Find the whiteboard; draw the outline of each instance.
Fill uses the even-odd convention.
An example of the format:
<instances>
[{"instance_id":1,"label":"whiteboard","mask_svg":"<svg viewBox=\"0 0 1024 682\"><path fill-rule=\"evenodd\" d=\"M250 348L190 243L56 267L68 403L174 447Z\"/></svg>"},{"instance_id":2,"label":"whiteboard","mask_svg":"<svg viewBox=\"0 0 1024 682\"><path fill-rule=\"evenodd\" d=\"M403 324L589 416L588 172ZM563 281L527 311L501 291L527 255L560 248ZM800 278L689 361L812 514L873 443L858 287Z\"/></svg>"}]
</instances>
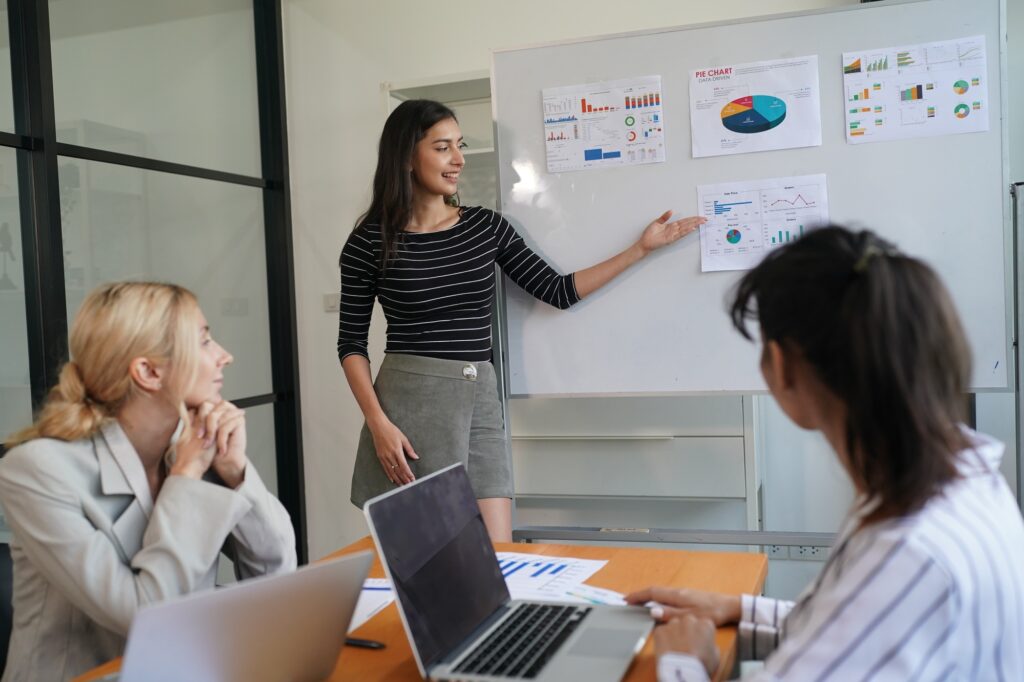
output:
<instances>
[{"instance_id":1,"label":"whiteboard","mask_svg":"<svg viewBox=\"0 0 1024 682\"><path fill-rule=\"evenodd\" d=\"M680 216L697 214L696 185L826 173L831 221L872 229L934 266L951 290L973 346L975 389L1006 388L1009 332L1010 217L1004 103L1002 5L1001 0L892 0L845 8L613 36L494 52L492 68L492 96L502 212L540 254L562 273L585 268L629 246L649 221L668 208ZM763 391L757 347L736 334L726 313L726 296L742 272L701 273L699 240L695 233L651 256L568 311L558 311L534 299L506 280L501 310L510 396L698 393ZM986 36L990 131L850 146L845 139L842 52L969 37ZM817 54L819 59L822 146L695 159L691 157L688 74L693 69ZM666 162L549 174L546 165L541 98L542 89L655 74L662 76Z\"/></svg>"}]
</instances>

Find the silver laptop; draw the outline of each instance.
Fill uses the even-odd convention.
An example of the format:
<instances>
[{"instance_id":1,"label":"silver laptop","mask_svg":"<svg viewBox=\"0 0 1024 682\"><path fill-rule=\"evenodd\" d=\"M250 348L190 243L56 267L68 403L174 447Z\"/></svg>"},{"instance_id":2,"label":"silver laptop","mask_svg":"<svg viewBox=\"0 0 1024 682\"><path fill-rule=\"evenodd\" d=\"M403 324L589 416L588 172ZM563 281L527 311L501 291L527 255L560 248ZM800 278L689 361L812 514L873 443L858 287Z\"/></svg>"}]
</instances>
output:
<instances>
[{"instance_id":1,"label":"silver laptop","mask_svg":"<svg viewBox=\"0 0 1024 682\"><path fill-rule=\"evenodd\" d=\"M512 601L464 468L458 463L366 502L365 511L381 559L394 586L401 618L421 675L436 680L620 680L654 626L649 613L641 607L581 605L566 603Z\"/></svg>"},{"instance_id":2,"label":"silver laptop","mask_svg":"<svg viewBox=\"0 0 1024 682\"><path fill-rule=\"evenodd\" d=\"M292 573L249 580L221 589L199 593L145 608L133 619L119 681L123 682L236 682L268 682L321 680L329 676L335 668L358 597L372 561L372 552L363 552L301 568Z\"/></svg>"}]
</instances>

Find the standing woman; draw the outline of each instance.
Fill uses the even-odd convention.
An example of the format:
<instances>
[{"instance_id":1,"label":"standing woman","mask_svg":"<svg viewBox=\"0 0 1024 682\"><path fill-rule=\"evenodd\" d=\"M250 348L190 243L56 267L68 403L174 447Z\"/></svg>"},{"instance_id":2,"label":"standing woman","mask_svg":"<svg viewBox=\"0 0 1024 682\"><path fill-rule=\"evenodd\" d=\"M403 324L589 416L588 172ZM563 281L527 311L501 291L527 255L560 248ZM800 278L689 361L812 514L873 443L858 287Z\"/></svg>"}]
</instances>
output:
<instances>
[{"instance_id":1,"label":"standing woman","mask_svg":"<svg viewBox=\"0 0 1024 682\"><path fill-rule=\"evenodd\" d=\"M655 250L672 243L696 229L705 219L694 216L669 223L670 210L648 225L636 243L606 261L569 275L559 275L528 247L513 227L499 214L481 207L459 207L455 201L465 146L454 113L443 104L427 100L405 101L390 114L382 133L370 207L358 222L340 254L341 292L338 353L347 381L364 416L352 484L352 503L361 507L369 498L457 461L465 463L492 541L511 541L512 462L492 365L491 321L494 298L494 264L532 296L561 309L570 307ZM375 297L380 302L388 323L386 356L373 385L367 353L367 337Z\"/></svg>"},{"instance_id":2,"label":"standing woman","mask_svg":"<svg viewBox=\"0 0 1024 682\"><path fill-rule=\"evenodd\" d=\"M969 346L949 294L932 269L871 234L832 227L813 232L769 255L741 280L732 307L732 322L750 340L747 320L757 319L762 345L761 369L771 394L788 417L804 429L822 431L859 495L820 574L795 603L750 595L728 595L684 589L650 588L627 595L628 603L659 602L651 614L670 623L654 630L659 681L702 682L718 668L713 625L739 624L739 657L766 660L765 668L752 678L763 682L875 680L1020 680L1024 667L1024 523L1015 500L999 470L1003 445L964 426L971 366Z\"/></svg>"},{"instance_id":3,"label":"standing woman","mask_svg":"<svg viewBox=\"0 0 1024 682\"><path fill-rule=\"evenodd\" d=\"M71 355L34 424L6 441L11 449L0 462L0 497L14 537L10 547L14 565L13 627L4 682L69 679L122 654L133 615L145 605L214 586L221 551L232 559L239 578L293 570L296 564L295 540L288 513L268 491L246 456L245 414L221 397L223 370L233 357L211 338L209 327L193 295L178 285L131 282L105 285L89 294L75 319L69 341Z\"/></svg>"}]
</instances>

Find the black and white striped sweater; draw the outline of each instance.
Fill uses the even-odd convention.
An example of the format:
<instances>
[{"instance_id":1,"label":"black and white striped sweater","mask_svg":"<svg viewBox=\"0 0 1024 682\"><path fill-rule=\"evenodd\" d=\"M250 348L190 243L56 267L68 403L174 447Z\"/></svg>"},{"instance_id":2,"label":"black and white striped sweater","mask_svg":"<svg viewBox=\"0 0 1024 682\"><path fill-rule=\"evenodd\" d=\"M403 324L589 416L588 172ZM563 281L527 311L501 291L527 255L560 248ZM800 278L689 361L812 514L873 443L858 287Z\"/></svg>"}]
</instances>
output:
<instances>
[{"instance_id":1,"label":"black and white striped sweater","mask_svg":"<svg viewBox=\"0 0 1024 682\"><path fill-rule=\"evenodd\" d=\"M535 297L562 310L579 301L572 274L561 276L527 246L511 224L499 214L482 207L464 207L459 222L449 229L430 233L405 233L398 244L396 256L382 276L380 267L381 239L379 225L364 223L353 230L341 254L341 293L337 350L340 360L352 354L367 355L367 338L375 297L380 302L387 320L387 342L385 351L464 361L490 361L492 352L491 319L494 297L494 264L498 265L511 280Z\"/></svg>"}]
</instances>

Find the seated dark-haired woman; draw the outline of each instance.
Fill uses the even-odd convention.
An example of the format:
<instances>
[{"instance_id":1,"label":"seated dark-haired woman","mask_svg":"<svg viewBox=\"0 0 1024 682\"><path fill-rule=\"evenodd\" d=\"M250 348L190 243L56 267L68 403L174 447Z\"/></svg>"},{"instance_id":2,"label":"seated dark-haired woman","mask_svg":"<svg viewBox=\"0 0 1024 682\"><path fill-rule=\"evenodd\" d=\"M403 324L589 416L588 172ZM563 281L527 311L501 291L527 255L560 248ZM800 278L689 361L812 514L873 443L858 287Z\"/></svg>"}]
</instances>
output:
<instances>
[{"instance_id":1,"label":"seated dark-haired woman","mask_svg":"<svg viewBox=\"0 0 1024 682\"><path fill-rule=\"evenodd\" d=\"M747 319L757 319L762 345L761 368L769 390L786 414L800 427L823 432L859 494L820 575L795 603L748 595L740 596L653 587L627 595L629 603L659 602L651 614L668 623L655 629L659 680L704 680L718 668L713 626L739 623L740 659L767 659L756 680L1019 680L1024 673L1024 521L999 468L1003 445L964 426L971 353L948 292L929 266L900 252L873 234L832 227L817 230L771 254L740 281L731 310L735 326L748 339Z\"/></svg>"}]
</instances>

